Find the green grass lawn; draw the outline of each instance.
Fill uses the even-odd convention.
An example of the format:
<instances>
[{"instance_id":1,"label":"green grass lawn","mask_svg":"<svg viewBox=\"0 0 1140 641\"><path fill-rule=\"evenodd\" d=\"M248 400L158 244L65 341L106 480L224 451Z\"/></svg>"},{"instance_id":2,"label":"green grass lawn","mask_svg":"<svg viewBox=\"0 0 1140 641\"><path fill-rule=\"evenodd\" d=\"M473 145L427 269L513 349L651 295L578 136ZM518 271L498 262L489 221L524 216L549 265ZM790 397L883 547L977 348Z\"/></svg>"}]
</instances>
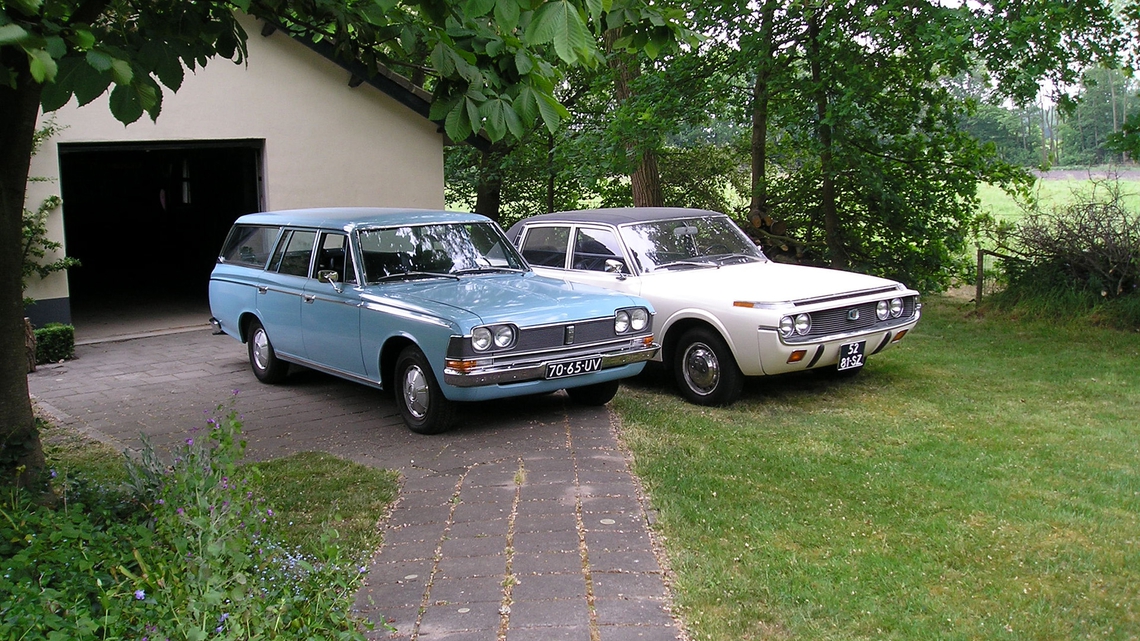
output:
<instances>
[{"instance_id":1,"label":"green grass lawn","mask_svg":"<svg viewBox=\"0 0 1140 641\"><path fill-rule=\"evenodd\" d=\"M1100 179L1094 180L1087 175L1082 177L1080 171L1074 170L1046 174L1036 182L1033 193L1044 210L1049 211L1055 206L1061 206L1074 201L1078 194L1088 194L1090 190L1097 189L1102 192L1111 181L1107 183ZM981 211L989 214L999 221L1015 222L1024 215L1023 210L1015 200L997 187L980 182L978 189L979 196L982 202ZM1134 170L1120 175L1115 184L1119 188L1124 201L1134 210L1140 210L1140 179ZM1102 177L1103 171L1097 175Z\"/></svg>"},{"instance_id":2,"label":"green grass lawn","mask_svg":"<svg viewBox=\"0 0 1140 641\"><path fill-rule=\"evenodd\" d=\"M862 375L848 381L813 375L751 380L741 401L728 408L704 408L683 403L667 383L649 376L624 386L614 403L622 418L622 433L654 505L675 576L675 597L693 639L1136 639L1140 626L1140 334L971 318L972 307L947 298L928 299L920 325L899 347L872 358Z\"/></svg>"}]
</instances>

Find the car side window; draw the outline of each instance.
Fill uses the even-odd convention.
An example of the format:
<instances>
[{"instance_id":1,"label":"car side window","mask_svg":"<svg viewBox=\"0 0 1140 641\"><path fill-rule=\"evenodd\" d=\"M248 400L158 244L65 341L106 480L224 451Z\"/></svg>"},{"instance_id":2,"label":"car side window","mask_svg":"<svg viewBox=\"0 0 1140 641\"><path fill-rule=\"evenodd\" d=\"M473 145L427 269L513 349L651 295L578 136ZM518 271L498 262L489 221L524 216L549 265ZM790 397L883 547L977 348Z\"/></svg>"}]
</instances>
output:
<instances>
[{"instance_id":1,"label":"car side window","mask_svg":"<svg viewBox=\"0 0 1140 641\"><path fill-rule=\"evenodd\" d=\"M526 232L520 249L523 256L531 265L561 268L565 268L570 234L569 227L543 227L531 227Z\"/></svg>"},{"instance_id":2,"label":"car side window","mask_svg":"<svg viewBox=\"0 0 1140 641\"><path fill-rule=\"evenodd\" d=\"M290 233L289 237L281 242L275 255L273 262L278 273L306 277L309 273L310 260L317 232L296 230Z\"/></svg>"},{"instance_id":3,"label":"car side window","mask_svg":"<svg viewBox=\"0 0 1140 641\"><path fill-rule=\"evenodd\" d=\"M272 251L274 242L278 236L280 227L239 225L234 227L227 239L220 256L221 262L244 265L254 267L264 267Z\"/></svg>"},{"instance_id":4,"label":"car side window","mask_svg":"<svg viewBox=\"0 0 1140 641\"><path fill-rule=\"evenodd\" d=\"M313 278L319 277L320 272L329 270L335 271L340 282L354 284L358 282L348 243L346 234L324 232L321 236Z\"/></svg>"},{"instance_id":5,"label":"car side window","mask_svg":"<svg viewBox=\"0 0 1140 641\"><path fill-rule=\"evenodd\" d=\"M572 263L573 269L592 271L606 271L608 261L617 261L621 266L623 272L628 272L627 266L622 258L620 245L616 236L612 231L605 229L599 229L579 228L575 236L574 251Z\"/></svg>"}]
</instances>

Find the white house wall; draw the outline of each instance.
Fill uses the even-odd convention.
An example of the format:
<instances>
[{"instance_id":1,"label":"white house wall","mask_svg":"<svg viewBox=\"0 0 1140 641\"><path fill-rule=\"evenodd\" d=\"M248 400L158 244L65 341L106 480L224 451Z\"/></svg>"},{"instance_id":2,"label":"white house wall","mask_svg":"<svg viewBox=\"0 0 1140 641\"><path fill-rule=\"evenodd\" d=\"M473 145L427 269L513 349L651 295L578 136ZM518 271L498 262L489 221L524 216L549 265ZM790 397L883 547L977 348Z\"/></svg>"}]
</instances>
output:
<instances>
[{"instance_id":1,"label":"white house wall","mask_svg":"<svg viewBox=\"0 0 1140 641\"><path fill-rule=\"evenodd\" d=\"M263 161L265 210L318 206L378 206L440 208L444 206L443 138L437 126L367 83L349 88L349 72L279 31L263 38L260 21L241 15L241 23L248 33L248 61L240 65L217 59L187 75L177 94L165 90L162 110L156 123L146 116L127 127L113 118L107 104L109 93L81 108L73 101L49 116L65 129L42 146L32 161L30 176L49 178L49 182L30 182L27 203L32 210L48 195L60 193L58 144L73 143L264 139ZM29 284L29 295L41 300L67 297L67 282L64 274ZM49 237L62 243L66 204L49 219Z\"/></svg>"}]
</instances>

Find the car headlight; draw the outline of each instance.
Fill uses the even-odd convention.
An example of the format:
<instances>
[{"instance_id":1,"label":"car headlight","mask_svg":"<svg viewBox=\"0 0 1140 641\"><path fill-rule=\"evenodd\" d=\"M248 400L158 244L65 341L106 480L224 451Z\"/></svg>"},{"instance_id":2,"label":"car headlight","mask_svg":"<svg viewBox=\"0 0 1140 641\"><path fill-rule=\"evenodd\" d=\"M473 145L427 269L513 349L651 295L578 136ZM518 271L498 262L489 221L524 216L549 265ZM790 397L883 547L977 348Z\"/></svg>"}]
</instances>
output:
<instances>
[{"instance_id":1,"label":"car headlight","mask_svg":"<svg viewBox=\"0 0 1140 641\"><path fill-rule=\"evenodd\" d=\"M477 351L484 351L490 348L493 339L491 330L486 327L477 327L472 332L472 347Z\"/></svg>"},{"instance_id":2,"label":"car headlight","mask_svg":"<svg viewBox=\"0 0 1140 641\"><path fill-rule=\"evenodd\" d=\"M779 331L782 336L789 337L795 332L795 322L793 318L789 316L785 316L780 319L779 326Z\"/></svg>"},{"instance_id":3,"label":"car headlight","mask_svg":"<svg viewBox=\"0 0 1140 641\"><path fill-rule=\"evenodd\" d=\"M509 325L502 325L494 328L493 335L494 344L498 348L506 348L512 345L515 341L515 332L513 327Z\"/></svg>"},{"instance_id":4,"label":"car headlight","mask_svg":"<svg viewBox=\"0 0 1140 641\"><path fill-rule=\"evenodd\" d=\"M645 329L649 321L649 314L647 310L643 308L635 308L630 311L630 323L633 330L638 331Z\"/></svg>"},{"instance_id":5,"label":"car headlight","mask_svg":"<svg viewBox=\"0 0 1140 641\"><path fill-rule=\"evenodd\" d=\"M628 331L630 326L630 314L625 310L620 310L615 313L614 327L616 334L622 334Z\"/></svg>"},{"instance_id":6,"label":"car headlight","mask_svg":"<svg viewBox=\"0 0 1140 641\"><path fill-rule=\"evenodd\" d=\"M898 298L893 298L890 302L890 316L894 318L900 317L903 312L904 307L902 299Z\"/></svg>"},{"instance_id":7,"label":"car headlight","mask_svg":"<svg viewBox=\"0 0 1140 641\"><path fill-rule=\"evenodd\" d=\"M879 301L876 305L876 316L880 321L885 320L889 317L890 312L889 307L889 303L886 301Z\"/></svg>"},{"instance_id":8,"label":"car headlight","mask_svg":"<svg viewBox=\"0 0 1140 641\"><path fill-rule=\"evenodd\" d=\"M809 314L803 313L796 316L794 325L796 334L805 335L811 330L811 320Z\"/></svg>"}]
</instances>

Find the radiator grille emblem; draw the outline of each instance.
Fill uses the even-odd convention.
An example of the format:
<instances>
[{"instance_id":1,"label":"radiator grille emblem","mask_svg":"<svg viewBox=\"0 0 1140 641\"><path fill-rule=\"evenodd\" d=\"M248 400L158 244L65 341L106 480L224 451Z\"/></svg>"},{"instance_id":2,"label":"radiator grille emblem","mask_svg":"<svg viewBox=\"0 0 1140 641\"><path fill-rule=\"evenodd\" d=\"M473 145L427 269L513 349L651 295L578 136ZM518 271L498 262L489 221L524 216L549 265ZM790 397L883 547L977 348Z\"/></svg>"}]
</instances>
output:
<instances>
[{"instance_id":1,"label":"radiator grille emblem","mask_svg":"<svg viewBox=\"0 0 1140 641\"><path fill-rule=\"evenodd\" d=\"M854 309L850 309L847 314L847 319L850 321L855 321L859 320L860 316L860 311L856 308Z\"/></svg>"}]
</instances>

